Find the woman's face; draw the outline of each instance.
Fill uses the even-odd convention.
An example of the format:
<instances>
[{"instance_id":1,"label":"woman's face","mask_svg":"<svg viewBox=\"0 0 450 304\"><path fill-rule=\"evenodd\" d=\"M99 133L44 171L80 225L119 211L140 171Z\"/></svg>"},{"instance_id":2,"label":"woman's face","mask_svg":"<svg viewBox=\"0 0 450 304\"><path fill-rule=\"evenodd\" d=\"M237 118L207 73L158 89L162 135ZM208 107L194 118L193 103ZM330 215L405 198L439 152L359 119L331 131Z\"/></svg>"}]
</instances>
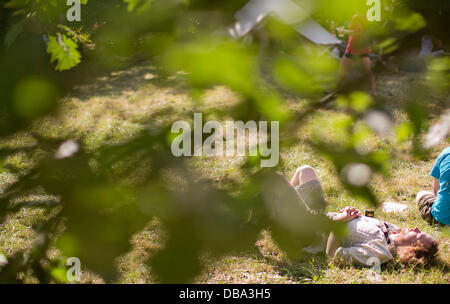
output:
<instances>
[{"instance_id":1,"label":"woman's face","mask_svg":"<svg viewBox=\"0 0 450 304\"><path fill-rule=\"evenodd\" d=\"M422 242L426 247L431 247L433 242L435 241L433 237L429 234L425 232L420 231L417 227L413 228L406 228L401 230L399 234L399 241L400 239L402 245L412 245L416 243L418 241Z\"/></svg>"}]
</instances>

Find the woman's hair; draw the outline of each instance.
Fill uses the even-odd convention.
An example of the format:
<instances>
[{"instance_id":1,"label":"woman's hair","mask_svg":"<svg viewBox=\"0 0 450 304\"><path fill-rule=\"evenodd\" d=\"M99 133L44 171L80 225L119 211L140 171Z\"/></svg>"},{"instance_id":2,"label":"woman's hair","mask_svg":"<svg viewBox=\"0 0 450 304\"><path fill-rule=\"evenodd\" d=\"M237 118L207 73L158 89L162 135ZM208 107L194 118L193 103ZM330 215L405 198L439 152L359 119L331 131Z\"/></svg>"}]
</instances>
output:
<instances>
[{"instance_id":1,"label":"woman's hair","mask_svg":"<svg viewBox=\"0 0 450 304\"><path fill-rule=\"evenodd\" d=\"M430 247L426 247L422 242L418 241L414 245L402 246L397 247L397 255L402 263L406 264L415 265L427 265L433 263L437 257L438 245L437 241L433 242Z\"/></svg>"}]
</instances>

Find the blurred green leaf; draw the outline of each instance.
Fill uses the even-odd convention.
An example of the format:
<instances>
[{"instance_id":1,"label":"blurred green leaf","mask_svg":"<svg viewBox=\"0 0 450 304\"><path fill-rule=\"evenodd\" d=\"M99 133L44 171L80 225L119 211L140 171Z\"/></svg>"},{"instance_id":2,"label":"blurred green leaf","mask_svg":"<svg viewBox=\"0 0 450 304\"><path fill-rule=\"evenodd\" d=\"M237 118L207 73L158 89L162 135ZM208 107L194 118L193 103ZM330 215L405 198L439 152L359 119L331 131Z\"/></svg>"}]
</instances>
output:
<instances>
[{"instance_id":1,"label":"blurred green leaf","mask_svg":"<svg viewBox=\"0 0 450 304\"><path fill-rule=\"evenodd\" d=\"M274 71L274 75L278 82L282 85L290 89L300 92L312 94L316 93L320 90L319 86L310 75L301 69L292 62L288 60L284 59L279 59L275 64Z\"/></svg>"},{"instance_id":2,"label":"blurred green leaf","mask_svg":"<svg viewBox=\"0 0 450 304\"><path fill-rule=\"evenodd\" d=\"M410 12L412 11L404 13L395 19L396 27L398 30L402 31L415 32L421 29L426 26L426 22L422 15L416 12Z\"/></svg>"},{"instance_id":3,"label":"blurred green leaf","mask_svg":"<svg viewBox=\"0 0 450 304\"><path fill-rule=\"evenodd\" d=\"M14 91L14 107L16 114L22 118L30 119L46 113L56 104L56 101L59 96L57 89L52 82L40 77L31 77L21 81L16 87Z\"/></svg>"},{"instance_id":4,"label":"blurred green leaf","mask_svg":"<svg viewBox=\"0 0 450 304\"><path fill-rule=\"evenodd\" d=\"M20 21L13 25L7 33L4 40L4 43L7 48L9 48L14 42L23 30L23 27L26 21L26 19L24 18L20 20Z\"/></svg>"},{"instance_id":5,"label":"blurred green leaf","mask_svg":"<svg viewBox=\"0 0 450 304\"><path fill-rule=\"evenodd\" d=\"M396 137L398 142L403 142L409 138L412 134L413 132L413 128L411 124L412 123L406 122L400 125L395 129Z\"/></svg>"},{"instance_id":6,"label":"blurred green leaf","mask_svg":"<svg viewBox=\"0 0 450 304\"><path fill-rule=\"evenodd\" d=\"M238 92L252 95L253 93L256 74L256 67L249 55L242 46L237 43L229 41L221 41L201 40L186 44L176 44L171 47L166 54L164 60L165 65L170 71L175 72L183 70L189 73L188 76L194 86L205 87L217 84L223 84Z\"/></svg>"},{"instance_id":7,"label":"blurred green leaf","mask_svg":"<svg viewBox=\"0 0 450 304\"><path fill-rule=\"evenodd\" d=\"M269 93L266 95L260 95L255 97L255 102L257 103L257 107L260 111L269 121L273 121L284 122L289 120L292 116L289 112L284 101L278 96L274 94Z\"/></svg>"},{"instance_id":8,"label":"blurred green leaf","mask_svg":"<svg viewBox=\"0 0 450 304\"><path fill-rule=\"evenodd\" d=\"M58 239L57 243L57 247L61 249L67 256L77 256L80 252L81 250L80 245L76 237L70 234L66 233Z\"/></svg>"},{"instance_id":9,"label":"blurred green leaf","mask_svg":"<svg viewBox=\"0 0 450 304\"><path fill-rule=\"evenodd\" d=\"M152 0L124 0L128 5L128 11L144 10L150 8L151 4L154 1Z\"/></svg>"},{"instance_id":10,"label":"blurred green leaf","mask_svg":"<svg viewBox=\"0 0 450 304\"><path fill-rule=\"evenodd\" d=\"M68 282L66 277L67 269L64 267L56 267L51 270L51 274L54 279L59 283L66 283Z\"/></svg>"},{"instance_id":11,"label":"blurred green leaf","mask_svg":"<svg viewBox=\"0 0 450 304\"><path fill-rule=\"evenodd\" d=\"M70 38L69 38L64 34L57 33L56 36L50 36L48 45L47 52L51 54L50 62L52 63L57 62L56 69L57 71L61 71L68 70L78 65L81 61L81 55L77 49L77 44Z\"/></svg>"},{"instance_id":12,"label":"blurred green leaf","mask_svg":"<svg viewBox=\"0 0 450 304\"><path fill-rule=\"evenodd\" d=\"M343 95L339 95L337 100L336 103L339 107L343 108L347 108L348 107L358 112L364 112L372 103L372 99L367 93L358 91L356 91L351 93L348 97Z\"/></svg>"},{"instance_id":13,"label":"blurred green leaf","mask_svg":"<svg viewBox=\"0 0 450 304\"><path fill-rule=\"evenodd\" d=\"M450 59L447 55L446 57L436 58L432 59L428 66L427 73L427 81L429 82L431 87L439 91L444 92L448 92L450 89Z\"/></svg>"}]
</instances>

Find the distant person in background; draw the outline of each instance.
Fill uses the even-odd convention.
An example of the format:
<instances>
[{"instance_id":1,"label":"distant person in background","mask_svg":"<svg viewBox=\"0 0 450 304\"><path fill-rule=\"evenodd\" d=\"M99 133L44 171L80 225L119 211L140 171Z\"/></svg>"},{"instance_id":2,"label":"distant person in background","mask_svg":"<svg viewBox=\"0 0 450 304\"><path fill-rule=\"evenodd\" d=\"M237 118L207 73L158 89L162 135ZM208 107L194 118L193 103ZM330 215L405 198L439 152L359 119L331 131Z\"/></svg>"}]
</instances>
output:
<instances>
[{"instance_id":1,"label":"distant person in background","mask_svg":"<svg viewBox=\"0 0 450 304\"><path fill-rule=\"evenodd\" d=\"M433 43L433 39L432 37L428 35L424 35L423 37L422 35L421 45L421 49L419 55L421 57L429 57L438 56L444 54L444 50L440 49L442 50L433 51L434 46ZM436 41L438 46L437 45L438 48L442 46L442 44L440 41Z\"/></svg>"},{"instance_id":2,"label":"distant person in background","mask_svg":"<svg viewBox=\"0 0 450 304\"><path fill-rule=\"evenodd\" d=\"M346 50L341 62L341 65L339 75L339 81L342 82L352 62L353 58L361 61L364 70L368 77L371 93L373 96L377 96L375 79L371 69L371 61L369 55L371 51L370 42L364 40L363 36L368 23L366 16L362 13L357 13L353 16L349 26L349 30L344 30L345 33L349 33L349 38Z\"/></svg>"},{"instance_id":3,"label":"distant person in background","mask_svg":"<svg viewBox=\"0 0 450 304\"><path fill-rule=\"evenodd\" d=\"M446 225L450 225L450 147L448 147L442 151L435 162L431 172L434 183L433 192L427 191L421 191L417 194L416 199L421 217L427 221L431 225L437 224Z\"/></svg>"}]
</instances>

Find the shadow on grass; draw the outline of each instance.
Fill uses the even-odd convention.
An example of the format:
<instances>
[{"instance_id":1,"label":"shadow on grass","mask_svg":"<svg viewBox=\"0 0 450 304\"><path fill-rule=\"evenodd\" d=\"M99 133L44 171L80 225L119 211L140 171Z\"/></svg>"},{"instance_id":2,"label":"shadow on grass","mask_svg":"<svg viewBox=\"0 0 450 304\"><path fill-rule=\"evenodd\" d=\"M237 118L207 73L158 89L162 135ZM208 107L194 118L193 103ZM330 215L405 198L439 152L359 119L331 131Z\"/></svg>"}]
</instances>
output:
<instances>
[{"instance_id":1,"label":"shadow on grass","mask_svg":"<svg viewBox=\"0 0 450 304\"><path fill-rule=\"evenodd\" d=\"M143 62L136 65L120 69L107 72L97 71L90 73L86 71L79 71L71 77L78 78L77 84L70 94L73 98L87 99L93 96L105 96L116 97L131 91L138 91L148 86L153 86L159 88L169 88L175 92L184 93L188 91L187 84L181 74L169 76L150 62Z\"/></svg>"},{"instance_id":2,"label":"shadow on grass","mask_svg":"<svg viewBox=\"0 0 450 304\"><path fill-rule=\"evenodd\" d=\"M320 279L324 275L324 271L329 268L327 257L323 254L312 255L308 254L301 259L290 262L276 262L276 266L280 273L281 274L290 276L295 281L302 283L314 282Z\"/></svg>"},{"instance_id":3,"label":"shadow on grass","mask_svg":"<svg viewBox=\"0 0 450 304\"><path fill-rule=\"evenodd\" d=\"M277 259L269 255L266 255L258 251L256 256L260 259L265 261L269 264L272 265L279 275L283 276L287 276L293 281L297 283L305 283L314 282L320 279L324 275L324 271L329 268L327 256L323 253L313 254L305 254L301 259L291 260L288 258Z\"/></svg>"}]
</instances>

